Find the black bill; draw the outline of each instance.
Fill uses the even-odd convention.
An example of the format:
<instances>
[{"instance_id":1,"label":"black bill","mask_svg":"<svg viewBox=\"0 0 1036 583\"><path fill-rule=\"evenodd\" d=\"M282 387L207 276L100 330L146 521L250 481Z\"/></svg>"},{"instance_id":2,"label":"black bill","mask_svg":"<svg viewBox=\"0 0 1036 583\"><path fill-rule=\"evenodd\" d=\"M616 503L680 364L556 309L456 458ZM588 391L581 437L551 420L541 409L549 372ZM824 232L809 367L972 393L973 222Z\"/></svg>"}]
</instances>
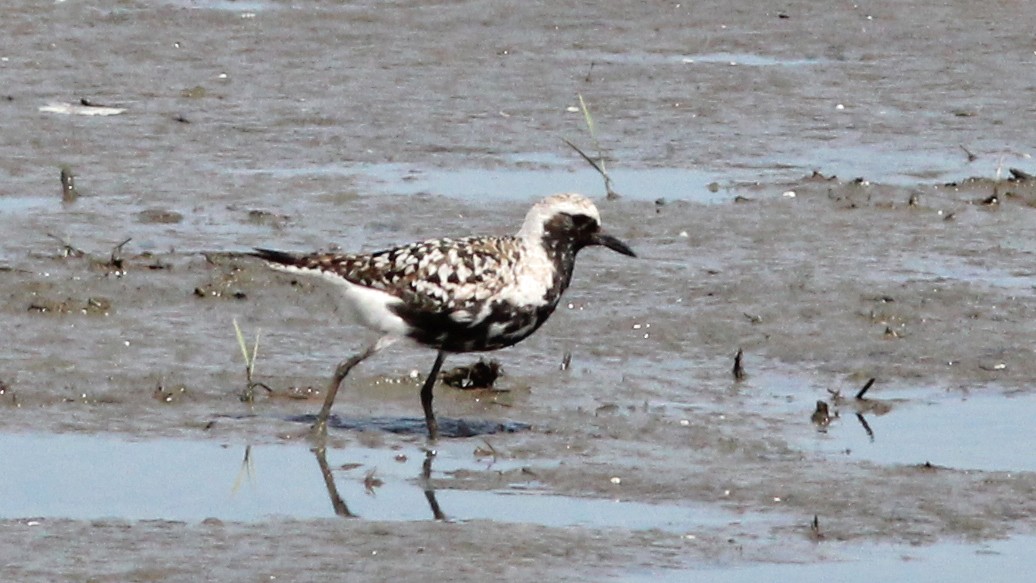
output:
<instances>
[{"instance_id":1,"label":"black bill","mask_svg":"<svg viewBox=\"0 0 1036 583\"><path fill-rule=\"evenodd\" d=\"M593 240L594 244L601 245L619 253L632 257L636 257L636 255L632 249L625 243L613 236L602 233L598 233L594 235Z\"/></svg>"}]
</instances>

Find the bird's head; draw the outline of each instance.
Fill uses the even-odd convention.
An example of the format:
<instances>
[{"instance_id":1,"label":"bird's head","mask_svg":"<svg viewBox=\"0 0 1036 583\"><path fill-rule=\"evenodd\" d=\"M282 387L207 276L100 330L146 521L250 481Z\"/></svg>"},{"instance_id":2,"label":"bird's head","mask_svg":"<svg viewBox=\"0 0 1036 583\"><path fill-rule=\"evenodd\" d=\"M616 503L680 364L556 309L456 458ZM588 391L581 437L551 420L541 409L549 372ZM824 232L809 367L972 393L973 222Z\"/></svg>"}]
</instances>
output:
<instances>
[{"instance_id":1,"label":"bird's head","mask_svg":"<svg viewBox=\"0 0 1036 583\"><path fill-rule=\"evenodd\" d=\"M573 193L551 195L535 204L528 213L519 234L524 240L569 245L576 252L588 246L603 246L622 254L632 257L637 257L632 249L625 243L602 230L600 216L598 210L591 200L584 196Z\"/></svg>"}]
</instances>

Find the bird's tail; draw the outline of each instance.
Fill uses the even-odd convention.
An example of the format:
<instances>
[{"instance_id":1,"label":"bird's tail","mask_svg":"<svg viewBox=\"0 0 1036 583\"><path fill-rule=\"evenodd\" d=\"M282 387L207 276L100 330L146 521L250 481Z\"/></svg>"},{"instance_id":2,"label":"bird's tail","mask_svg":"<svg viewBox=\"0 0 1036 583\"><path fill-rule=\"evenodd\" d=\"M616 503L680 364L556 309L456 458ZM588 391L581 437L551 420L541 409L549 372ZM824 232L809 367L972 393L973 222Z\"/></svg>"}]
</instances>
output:
<instances>
[{"instance_id":1,"label":"bird's tail","mask_svg":"<svg viewBox=\"0 0 1036 583\"><path fill-rule=\"evenodd\" d=\"M275 250L260 248L254 248L253 252L246 253L248 255L262 259L272 264L278 265L300 267L302 266L302 256L290 253Z\"/></svg>"}]
</instances>

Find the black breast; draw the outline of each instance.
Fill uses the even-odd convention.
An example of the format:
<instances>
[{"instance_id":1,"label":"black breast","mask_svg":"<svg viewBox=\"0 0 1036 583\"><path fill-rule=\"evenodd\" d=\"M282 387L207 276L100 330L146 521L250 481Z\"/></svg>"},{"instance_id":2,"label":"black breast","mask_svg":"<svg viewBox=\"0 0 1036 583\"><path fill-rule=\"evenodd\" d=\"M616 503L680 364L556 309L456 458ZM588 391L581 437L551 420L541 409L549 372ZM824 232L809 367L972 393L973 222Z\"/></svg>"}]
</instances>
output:
<instances>
[{"instance_id":1,"label":"black breast","mask_svg":"<svg viewBox=\"0 0 1036 583\"><path fill-rule=\"evenodd\" d=\"M452 318L450 312L427 312L410 309L405 304L395 307L396 313L413 328L408 336L419 343L448 352L490 351L512 346L532 334L545 322L556 307L557 301L536 307L530 306L517 307L510 303L497 301L490 304L488 316L475 322L458 322Z\"/></svg>"},{"instance_id":2,"label":"black breast","mask_svg":"<svg viewBox=\"0 0 1036 583\"><path fill-rule=\"evenodd\" d=\"M490 351L512 346L535 332L552 314L571 280L576 254L581 247L578 240L573 239L573 226L570 220L566 223L546 225L543 241L544 249L554 265L554 276L547 290L542 304L522 306L499 300L489 300L488 316L473 322L458 322L452 318L450 311L427 311L406 303L395 306L394 310L412 329L409 336L418 343L449 352ZM463 308L474 315L484 311L482 305L468 305Z\"/></svg>"}]
</instances>

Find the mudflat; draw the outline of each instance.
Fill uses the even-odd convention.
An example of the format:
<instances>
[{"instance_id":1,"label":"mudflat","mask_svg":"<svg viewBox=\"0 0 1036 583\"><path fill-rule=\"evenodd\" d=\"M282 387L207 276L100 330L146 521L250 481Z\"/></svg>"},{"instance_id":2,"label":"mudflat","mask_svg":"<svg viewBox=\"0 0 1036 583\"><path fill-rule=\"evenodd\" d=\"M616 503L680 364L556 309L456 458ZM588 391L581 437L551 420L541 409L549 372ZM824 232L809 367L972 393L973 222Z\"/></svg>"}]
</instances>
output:
<instances>
[{"instance_id":1,"label":"mudflat","mask_svg":"<svg viewBox=\"0 0 1036 583\"><path fill-rule=\"evenodd\" d=\"M479 582L489 570L511 581L672 578L704 570L729 576L747 565L839 561L859 545L941 545L1030 535L1036 520L1032 377L1036 376L1032 152L1033 5L1023 2L753 3L373 3L230 1L68 2L5 5L0 52L0 233L0 407L8 470L0 480L0 575L11 580L377 580L440 576ZM516 231L529 205L543 195L576 188L598 198L605 227L633 246L639 259L586 250L559 312L530 340L492 355L504 369L492 392L436 387L436 409L449 430L427 470L417 389L435 354L399 345L363 363L345 383L325 460L311 453L304 435L335 364L369 340L324 284L277 274L238 253L252 248L371 250L424 238ZM254 403L241 402L246 380L234 320L250 348L259 333ZM605 159L620 199L605 201L603 181L561 138ZM193 475L150 499L133 485ZM76 198L62 203L62 167L74 173ZM116 459L133 460L90 493L88 477L111 474ZM238 483L204 479L208 467L227 469ZM932 572L953 575L956 562L934 561ZM447 368L477 361L467 354L447 360ZM731 372L740 348L745 375Z\"/></svg>"}]
</instances>

